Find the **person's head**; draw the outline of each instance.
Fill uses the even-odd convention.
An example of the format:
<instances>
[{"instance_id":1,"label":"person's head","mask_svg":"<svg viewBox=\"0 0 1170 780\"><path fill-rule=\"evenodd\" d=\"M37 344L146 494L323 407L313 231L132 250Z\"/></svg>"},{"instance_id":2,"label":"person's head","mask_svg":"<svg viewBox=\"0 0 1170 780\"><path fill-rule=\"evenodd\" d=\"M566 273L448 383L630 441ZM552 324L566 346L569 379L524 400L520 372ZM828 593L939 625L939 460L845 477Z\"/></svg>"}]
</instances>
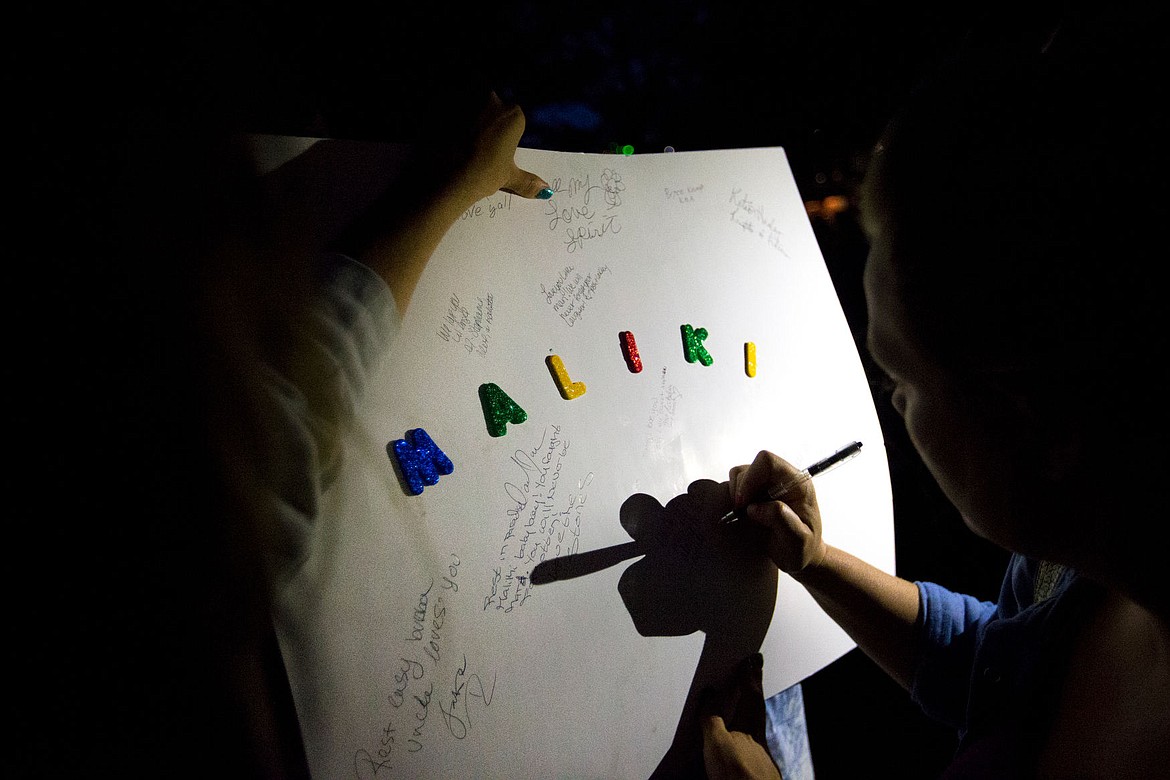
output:
<instances>
[{"instance_id":1,"label":"person's head","mask_svg":"<svg viewBox=\"0 0 1170 780\"><path fill-rule=\"evenodd\" d=\"M1070 564L1112 577L1123 545L1099 544L1103 526L1114 537L1134 532L1132 511L1150 508L1150 463L1130 459L1155 453L1165 429L1158 390L1165 337L1153 272L1166 252L1149 238L1167 209L1152 155L1161 143L1121 83L1110 84L1085 61L1038 53L974 57L955 62L919 89L889 125L875 149L862 191L862 216L871 246L865 274L871 352L896 383L893 400L926 464L973 531L1009 549Z\"/></svg>"}]
</instances>

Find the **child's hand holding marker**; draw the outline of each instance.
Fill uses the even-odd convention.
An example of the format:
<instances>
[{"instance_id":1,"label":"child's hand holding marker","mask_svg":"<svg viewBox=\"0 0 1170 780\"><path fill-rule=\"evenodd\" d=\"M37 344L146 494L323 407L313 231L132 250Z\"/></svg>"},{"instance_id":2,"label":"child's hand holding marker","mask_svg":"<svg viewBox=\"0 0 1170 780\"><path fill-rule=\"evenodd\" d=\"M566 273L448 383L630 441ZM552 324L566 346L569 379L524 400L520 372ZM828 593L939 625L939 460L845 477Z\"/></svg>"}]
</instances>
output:
<instances>
[{"instance_id":1,"label":"child's hand holding marker","mask_svg":"<svg viewBox=\"0 0 1170 780\"><path fill-rule=\"evenodd\" d=\"M761 451L752 464L734 467L730 472L728 485L736 509L721 517L721 525L733 524L740 519L747 519L769 529L768 553L781 571L794 575L824 560L826 548L821 536L821 518L811 478L824 473L858 454L862 446L860 442L854 442L803 470L799 470L787 461L769 452Z\"/></svg>"}]
</instances>

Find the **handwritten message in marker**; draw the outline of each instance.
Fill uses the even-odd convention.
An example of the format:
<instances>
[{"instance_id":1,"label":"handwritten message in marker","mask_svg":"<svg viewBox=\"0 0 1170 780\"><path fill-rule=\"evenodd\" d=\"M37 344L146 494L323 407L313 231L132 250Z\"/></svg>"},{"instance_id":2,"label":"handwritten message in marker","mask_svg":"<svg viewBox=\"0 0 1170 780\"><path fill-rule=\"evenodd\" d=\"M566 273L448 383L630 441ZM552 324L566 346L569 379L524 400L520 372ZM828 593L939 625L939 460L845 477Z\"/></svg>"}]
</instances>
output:
<instances>
[{"instance_id":1,"label":"handwritten message in marker","mask_svg":"<svg viewBox=\"0 0 1170 780\"><path fill-rule=\"evenodd\" d=\"M592 471L574 480L569 474L567 460L572 445L567 434L560 425L549 425L533 447L515 450L509 458L509 478L501 487L506 525L482 602L483 610L508 614L523 606L532 595L531 570L540 562L579 551L586 502L593 479Z\"/></svg>"},{"instance_id":2,"label":"handwritten message in marker","mask_svg":"<svg viewBox=\"0 0 1170 780\"><path fill-rule=\"evenodd\" d=\"M618 169L606 167L597 174L554 178L552 184L554 195L546 204L544 212L549 230L560 234L565 251L570 254L598 249L598 246L613 241L622 232L621 209L626 185Z\"/></svg>"},{"instance_id":3,"label":"handwritten message in marker","mask_svg":"<svg viewBox=\"0 0 1170 780\"><path fill-rule=\"evenodd\" d=\"M460 216L460 221L474 220L480 218L492 219L511 210L514 196L510 193L498 192L477 202L464 211Z\"/></svg>"},{"instance_id":4,"label":"handwritten message in marker","mask_svg":"<svg viewBox=\"0 0 1170 780\"><path fill-rule=\"evenodd\" d=\"M436 751L467 738L477 724L490 716L490 706L496 698L498 675L481 668L471 660L466 652L454 649L449 639L455 627L458 602L467 596L459 596L461 556L450 552L444 566L420 586L404 621L403 635L393 642L398 656L384 672L386 715L370 744L353 753L353 776L360 778L386 777L405 758Z\"/></svg>"},{"instance_id":5,"label":"handwritten message in marker","mask_svg":"<svg viewBox=\"0 0 1170 780\"><path fill-rule=\"evenodd\" d=\"M483 295L472 298L462 298L453 292L448 299L446 311L436 331L439 338L469 356L485 357L488 353L494 316L495 301L492 293L488 292Z\"/></svg>"},{"instance_id":6,"label":"handwritten message in marker","mask_svg":"<svg viewBox=\"0 0 1170 780\"><path fill-rule=\"evenodd\" d=\"M566 265L559 270L555 279L549 281L547 285L543 283L539 286L540 294L547 305L557 314L564 324L571 328L582 318L589 304L597 294L603 279L609 279L610 269L608 265L600 265L590 270L580 269L575 265Z\"/></svg>"},{"instance_id":7,"label":"handwritten message in marker","mask_svg":"<svg viewBox=\"0 0 1170 780\"><path fill-rule=\"evenodd\" d=\"M703 184L674 187L663 187L665 201L680 204L687 204L694 203L696 199L703 192L704 188Z\"/></svg>"},{"instance_id":8,"label":"handwritten message in marker","mask_svg":"<svg viewBox=\"0 0 1170 780\"><path fill-rule=\"evenodd\" d=\"M730 209L730 220L743 231L757 236L769 246L784 256L789 256L784 243L785 234L776 217L761 202L752 199L747 192L739 187L732 187L728 202Z\"/></svg>"}]
</instances>

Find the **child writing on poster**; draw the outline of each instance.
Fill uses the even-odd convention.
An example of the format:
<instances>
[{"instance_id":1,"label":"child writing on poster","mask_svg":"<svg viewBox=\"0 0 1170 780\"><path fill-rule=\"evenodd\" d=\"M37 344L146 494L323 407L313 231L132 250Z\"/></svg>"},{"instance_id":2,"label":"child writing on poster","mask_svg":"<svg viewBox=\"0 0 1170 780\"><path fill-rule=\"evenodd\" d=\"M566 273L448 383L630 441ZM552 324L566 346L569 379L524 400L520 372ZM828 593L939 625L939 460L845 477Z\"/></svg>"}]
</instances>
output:
<instances>
[{"instance_id":1,"label":"child writing on poster","mask_svg":"<svg viewBox=\"0 0 1170 780\"><path fill-rule=\"evenodd\" d=\"M1163 306L1145 273L1158 261L1166 217L1164 129L1141 113L1140 69L1121 47L1099 58L1058 35L1036 54L970 53L924 84L889 125L874 152L862 191L862 217L871 245L865 272L869 351L894 382L892 400L924 462L973 532L1013 552L997 603L983 602L932 583L906 581L876 568L825 542L814 486L807 481L776 502L753 498L798 473L791 463L767 451L730 472L729 491L751 520L770 530L770 554L928 714L955 727L961 742L944 778L1153 777L1170 765L1170 606L1161 547L1150 538L1161 523L1166 329ZM712 778L777 777L760 745L713 713L705 721L705 757ZM1142 192L1140 215L1126 201Z\"/></svg>"}]
</instances>

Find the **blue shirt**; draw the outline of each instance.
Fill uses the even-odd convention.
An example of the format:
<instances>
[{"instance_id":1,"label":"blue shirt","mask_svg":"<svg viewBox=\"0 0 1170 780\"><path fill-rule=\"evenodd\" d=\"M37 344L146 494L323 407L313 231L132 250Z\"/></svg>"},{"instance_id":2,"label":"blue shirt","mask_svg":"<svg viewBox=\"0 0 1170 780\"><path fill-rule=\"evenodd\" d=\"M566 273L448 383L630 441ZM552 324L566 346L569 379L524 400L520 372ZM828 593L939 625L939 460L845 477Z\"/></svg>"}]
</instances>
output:
<instances>
[{"instance_id":1,"label":"blue shirt","mask_svg":"<svg viewBox=\"0 0 1170 780\"><path fill-rule=\"evenodd\" d=\"M1026 777L1032 773L1037 753L1046 737L1078 629L1100 595L1099 587L1078 576L1076 572L1015 554L1010 560L997 603L981 601L931 583L917 582L921 599L918 645L919 657L910 693L927 714L956 728L961 738L955 762L945 777Z\"/></svg>"}]
</instances>

